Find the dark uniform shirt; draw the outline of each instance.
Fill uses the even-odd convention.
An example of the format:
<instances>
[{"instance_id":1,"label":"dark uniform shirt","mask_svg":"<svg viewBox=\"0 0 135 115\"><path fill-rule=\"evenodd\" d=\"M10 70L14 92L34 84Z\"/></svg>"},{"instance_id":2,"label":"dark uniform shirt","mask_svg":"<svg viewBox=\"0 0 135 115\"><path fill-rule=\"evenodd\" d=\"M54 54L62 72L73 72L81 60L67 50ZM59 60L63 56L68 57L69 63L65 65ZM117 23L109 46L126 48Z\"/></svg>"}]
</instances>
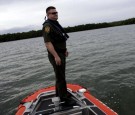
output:
<instances>
[{"instance_id":1,"label":"dark uniform shirt","mask_svg":"<svg viewBox=\"0 0 135 115\"><path fill-rule=\"evenodd\" d=\"M45 43L47 42L51 42L53 44L54 48L56 51L57 52L65 52L66 50L66 40L62 38L62 37L56 28L55 28L49 23L45 23L43 26L43 35Z\"/></svg>"}]
</instances>

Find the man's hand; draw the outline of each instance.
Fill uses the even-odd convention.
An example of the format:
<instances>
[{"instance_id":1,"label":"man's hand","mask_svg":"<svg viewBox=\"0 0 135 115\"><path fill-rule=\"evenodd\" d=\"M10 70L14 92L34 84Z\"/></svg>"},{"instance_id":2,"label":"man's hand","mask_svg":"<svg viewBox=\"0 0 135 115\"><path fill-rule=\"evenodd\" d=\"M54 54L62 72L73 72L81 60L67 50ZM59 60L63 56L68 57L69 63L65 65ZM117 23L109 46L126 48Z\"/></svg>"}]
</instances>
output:
<instances>
[{"instance_id":1,"label":"man's hand","mask_svg":"<svg viewBox=\"0 0 135 115\"><path fill-rule=\"evenodd\" d=\"M50 42L46 42L45 44L50 53L53 55L56 63L56 65L61 65L61 60L54 48L53 44Z\"/></svg>"},{"instance_id":2,"label":"man's hand","mask_svg":"<svg viewBox=\"0 0 135 115\"><path fill-rule=\"evenodd\" d=\"M55 57L56 66L57 65L61 65L61 60L59 56Z\"/></svg>"},{"instance_id":3,"label":"man's hand","mask_svg":"<svg viewBox=\"0 0 135 115\"><path fill-rule=\"evenodd\" d=\"M69 53L66 49L65 56L68 57Z\"/></svg>"}]
</instances>

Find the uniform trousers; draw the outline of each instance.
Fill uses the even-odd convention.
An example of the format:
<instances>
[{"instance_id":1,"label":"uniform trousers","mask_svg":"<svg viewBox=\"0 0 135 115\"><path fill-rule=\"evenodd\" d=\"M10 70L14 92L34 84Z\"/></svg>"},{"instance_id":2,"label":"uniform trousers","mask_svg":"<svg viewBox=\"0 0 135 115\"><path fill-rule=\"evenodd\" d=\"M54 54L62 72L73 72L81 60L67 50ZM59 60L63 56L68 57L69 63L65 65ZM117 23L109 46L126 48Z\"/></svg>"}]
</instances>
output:
<instances>
[{"instance_id":1,"label":"uniform trousers","mask_svg":"<svg viewBox=\"0 0 135 115\"><path fill-rule=\"evenodd\" d=\"M66 59L65 53L58 53L57 51L57 53L59 56L61 60L61 65L56 65L56 63L53 55L49 53L48 52L48 56L49 60L53 67L55 73L56 81L55 88L56 86L56 96L60 97L61 100L65 98L67 98L67 89L66 82L65 73Z\"/></svg>"}]
</instances>

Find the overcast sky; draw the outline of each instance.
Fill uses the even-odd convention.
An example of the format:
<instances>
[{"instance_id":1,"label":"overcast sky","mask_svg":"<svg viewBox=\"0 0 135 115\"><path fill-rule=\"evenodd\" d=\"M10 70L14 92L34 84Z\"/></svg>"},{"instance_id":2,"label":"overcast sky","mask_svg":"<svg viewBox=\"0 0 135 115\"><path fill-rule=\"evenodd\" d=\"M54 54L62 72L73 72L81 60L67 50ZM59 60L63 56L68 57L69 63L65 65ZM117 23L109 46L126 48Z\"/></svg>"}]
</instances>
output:
<instances>
[{"instance_id":1,"label":"overcast sky","mask_svg":"<svg viewBox=\"0 0 135 115\"><path fill-rule=\"evenodd\" d=\"M64 27L77 25L90 23L109 22L115 21L122 20L135 17L135 0L0 0L0 34L11 32L11 33L15 32L19 32L33 30L38 30L42 28L42 24L44 21L45 13L45 9L49 6L54 6L56 7L58 12L59 12L59 18L58 20Z\"/></svg>"}]
</instances>

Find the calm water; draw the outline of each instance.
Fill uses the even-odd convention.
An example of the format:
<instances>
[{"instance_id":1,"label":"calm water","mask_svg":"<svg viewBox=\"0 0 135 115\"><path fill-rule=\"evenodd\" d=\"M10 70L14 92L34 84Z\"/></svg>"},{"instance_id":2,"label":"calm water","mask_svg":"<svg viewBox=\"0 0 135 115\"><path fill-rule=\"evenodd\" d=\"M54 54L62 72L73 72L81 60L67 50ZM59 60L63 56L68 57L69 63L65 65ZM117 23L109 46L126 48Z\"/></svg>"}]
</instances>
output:
<instances>
[{"instance_id":1,"label":"calm water","mask_svg":"<svg viewBox=\"0 0 135 115\"><path fill-rule=\"evenodd\" d=\"M106 104L120 115L135 115L135 53L135 25L127 25L129 26L124 26L93 30L73 33L70 33L70 38L67 43L70 55L67 59L67 69L66 74L68 83L72 83L79 84L83 86L88 88L92 94ZM0 43L0 115L14 115L17 107L20 101L26 96L37 89L52 85L54 85L55 81L53 70L49 62L47 57L47 53L45 48L43 39L44 38L40 37L31 39L16 41L4 43Z\"/></svg>"}]
</instances>

